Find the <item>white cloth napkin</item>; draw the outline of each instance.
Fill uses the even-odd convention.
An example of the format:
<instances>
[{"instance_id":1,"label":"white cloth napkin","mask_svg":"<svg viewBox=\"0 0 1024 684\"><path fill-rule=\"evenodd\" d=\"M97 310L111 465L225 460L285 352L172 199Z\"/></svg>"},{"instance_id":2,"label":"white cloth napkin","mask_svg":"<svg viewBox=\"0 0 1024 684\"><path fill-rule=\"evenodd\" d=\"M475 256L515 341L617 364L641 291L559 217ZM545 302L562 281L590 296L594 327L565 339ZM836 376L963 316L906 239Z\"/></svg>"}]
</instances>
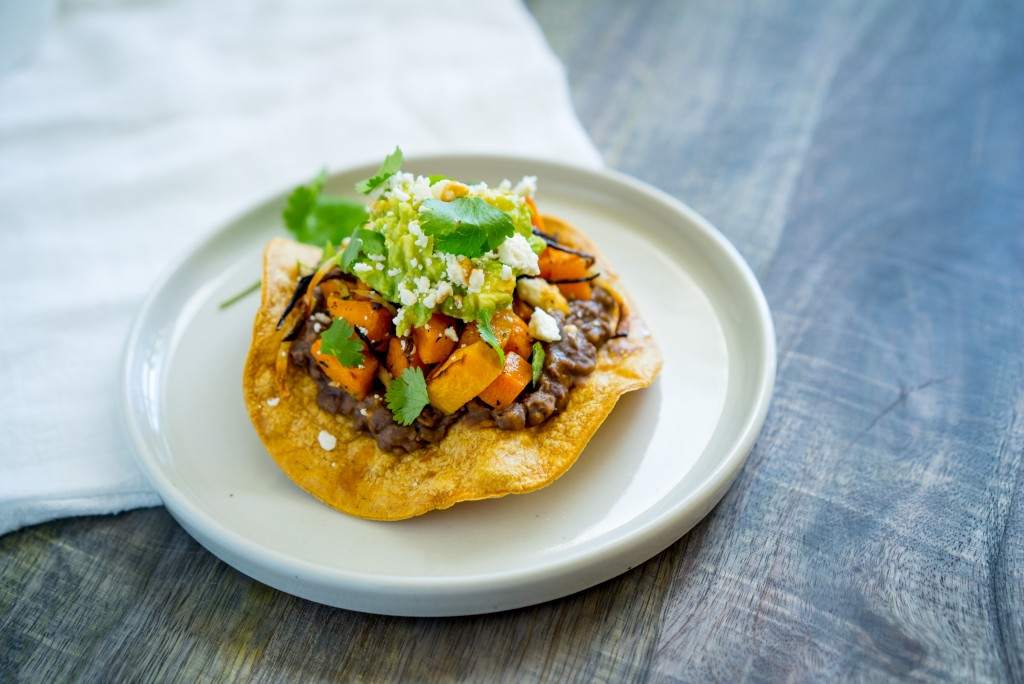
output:
<instances>
[{"instance_id":1,"label":"white cloth napkin","mask_svg":"<svg viewBox=\"0 0 1024 684\"><path fill-rule=\"evenodd\" d=\"M408 156L437 152L485 152L540 156L597 167L601 160L574 116L562 68L519 0L403 2L209 2L199 0L65 2L30 58L0 74L0 299L5 330L0 342L0 533L63 516L110 513L160 502L134 463L117 404L124 341L133 318L156 276L222 221L271 194L308 179L326 164L332 169L380 160L399 143Z\"/></svg>"}]
</instances>

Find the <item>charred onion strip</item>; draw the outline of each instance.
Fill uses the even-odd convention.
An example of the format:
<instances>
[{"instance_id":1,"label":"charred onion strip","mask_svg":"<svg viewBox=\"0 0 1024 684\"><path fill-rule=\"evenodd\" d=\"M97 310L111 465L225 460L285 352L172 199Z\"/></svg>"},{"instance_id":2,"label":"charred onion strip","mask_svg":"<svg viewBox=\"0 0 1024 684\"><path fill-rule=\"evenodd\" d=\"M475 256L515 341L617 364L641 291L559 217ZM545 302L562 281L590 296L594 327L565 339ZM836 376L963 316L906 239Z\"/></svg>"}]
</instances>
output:
<instances>
[{"instance_id":1,"label":"charred onion strip","mask_svg":"<svg viewBox=\"0 0 1024 684\"><path fill-rule=\"evenodd\" d=\"M288 316L302 297L306 294L314 274L310 274L302 277L298 280L296 288L292 296L278 322L276 328L280 330Z\"/></svg>"},{"instance_id":2,"label":"charred onion strip","mask_svg":"<svg viewBox=\"0 0 1024 684\"><path fill-rule=\"evenodd\" d=\"M593 281L601 275L600 273L594 273L587 276L578 278L552 279L546 279L547 282L553 284L563 284L587 282Z\"/></svg>"},{"instance_id":3,"label":"charred onion strip","mask_svg":"<svg viewBox=\"0 0 1024 684\"><path fill-rule=\"evenodd\" d=\"M566 246L559 243L547 242L548 246L556 250L572 254L583 258L587 262L587 266L591 266L596 261L596 257L590 254Z\"/></svg>"},{"instance_id":4,"label":"charred onion strip","mask_svg":"<svg viewBox=\"0 0 1024 684\"><path fill-rule=\"evenodd\" d=\"M557 242L557 238L552 234L546 232L535 226L533 228L533 234L540 237L550 244L552 242Z\"/></svg>"},{"instance_id":5,"label":"charred onion strip","mask_svg":"<svg viewBox=\"0 0 1024 684\"><path fill-rule=\"evenodd\" d=\"M355 325L351 325L355 333L365 345L367 350L373 354L377 350L373 342L362 331L359 326Z\"/></svg>"}]
</instances>

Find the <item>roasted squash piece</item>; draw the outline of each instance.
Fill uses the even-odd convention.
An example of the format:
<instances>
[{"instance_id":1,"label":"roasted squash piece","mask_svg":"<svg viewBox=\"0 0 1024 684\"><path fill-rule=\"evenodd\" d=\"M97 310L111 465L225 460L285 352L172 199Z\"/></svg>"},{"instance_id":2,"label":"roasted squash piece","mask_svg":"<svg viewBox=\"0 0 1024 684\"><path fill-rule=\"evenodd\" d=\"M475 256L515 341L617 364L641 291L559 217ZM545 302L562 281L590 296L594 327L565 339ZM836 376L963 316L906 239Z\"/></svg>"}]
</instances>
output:
<instances>
[{"instance_id":1,"label":"roasted squash piece","mask_svg":"<svg viewBox=\"0 0 1024 684\"><path fill-rule=\"evenodd\" d=\"M411 338L392 337L389 342L386 360L386 366L392 377L398 377L408 367L424 368L426 365L420 357L414 343Z\"/></svg>"},{"instance_id":2,"label":"roasted squash piece","mask_svg":"<svg viewBox=\"0 0 1024 684\"><path fill-rule=\"evenodd\" d=\"M311 345L311 351L318 364L327 377L358 400L364 399L372 386L378 370L379 363L373 355L364 351L363 356L364 360L362 365L355 367L346 367L332 355L321 353L322 340L318 339Z\"/></svg>"},{"instance_id":3,"label":"roasted squash piece","mask_svg":"<svg viewBox=\"0 0 1024 684\"><path fill-rule=\"evenodd\" d=\"M528 325L509 308L495 313L491 321L492 329L499 344L503 351L513 351L527 358L531 352L532 346ZM465 326L457 344L458 348L466 347L482 339L479 330L477 323L473 322Z\"/></svg>"},{"instance_id":4,"label":"roasted squash piece","mask_svg":"<svg viewBox=\"0 0 1024 684\"><path fill-rule=\"evenodd\" d=\"M547 246L541 253L538 259L541 277L550 280L570 280L584 278L590 275L587 260L581 256ZM589 282L576 282L574 283L555 283L558 288L567 299L591 299L591 286Z\"/></svg>"},{"instance_id":5,"label":"roasted squash piece","mask_svg":"<svg viewBox=\"0 0 1024 684\"><path fill-rule=\"evenodd\" d=\"M478 341L466 347L456 349L445 362L433 370L426 382L428 396L431 404L446 414L451 414L490 385L502 373L503 367L496 352L486 342Z\"/></svg>"},{"instance_id":6,"label":"roasted squash piece","mask_svg":"<svg viewBox=\"0 0 1024 684\"><path fill-rule=\"evenodd\" d=\"M327 301L328 309L333 317L344 319L362 332L376 347L378 343L384 342L390 334L392 315L386 308L375 302L345 299L333 296L328 296Z\"/></svg>"},{"instance_id":7,"label":"roasted squash piece","mask_svg":"<svg viewBox=\"0 0 1024 684\"><path fill-rule=\"evenodd\" d=\"M425 325L412 328L412 337L422 361L427 364L438 363L448 357L456 346L458 338L446 331L450 328L455 331L455 319L444 314L434 313Z\"/></svg>"},{"instance_id":8,"label":"roasted squash piece","mask_svg":"<svg viewBox=\"0 0 1024 684\"><path fill-rule=\"evenodd\" d=\"M512 351L506 353L506 361L500 375L478 395L479 399L493 407L498 408L507 406L514 401L530 381L532 377L532 368L530 363L516 352Z\"/></svg>"}]
</instances>

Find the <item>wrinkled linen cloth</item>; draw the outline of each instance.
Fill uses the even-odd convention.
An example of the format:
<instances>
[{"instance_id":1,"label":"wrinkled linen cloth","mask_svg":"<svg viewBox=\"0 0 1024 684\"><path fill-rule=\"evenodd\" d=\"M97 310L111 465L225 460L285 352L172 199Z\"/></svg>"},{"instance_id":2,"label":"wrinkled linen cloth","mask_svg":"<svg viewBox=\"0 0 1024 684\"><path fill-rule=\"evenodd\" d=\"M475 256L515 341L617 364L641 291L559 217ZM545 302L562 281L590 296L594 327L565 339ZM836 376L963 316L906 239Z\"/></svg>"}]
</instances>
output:
<instances>
[{"instance_id":1,"label":"wrinkled linen cloth","mask_svg":"<svg viewBox=\"0 0 1024 684\"><path fill-rule=\"evenodd\" d=\"M117 512L161 503L136 464L120 411L119 387L126 336L143 300L159 276L213 230L248 207L308 179L320 171L379 161L399 144L407 155L473 152L535 156L594 167L601 161L574 114L563 69L530 15L517 0L370 3L353 1L268 3L159 0L144 3L99 0L62 3L33 52L0 75L0 291L6 330L0 341L0 533L60 517Z\"/></svg>"}]
</instances>

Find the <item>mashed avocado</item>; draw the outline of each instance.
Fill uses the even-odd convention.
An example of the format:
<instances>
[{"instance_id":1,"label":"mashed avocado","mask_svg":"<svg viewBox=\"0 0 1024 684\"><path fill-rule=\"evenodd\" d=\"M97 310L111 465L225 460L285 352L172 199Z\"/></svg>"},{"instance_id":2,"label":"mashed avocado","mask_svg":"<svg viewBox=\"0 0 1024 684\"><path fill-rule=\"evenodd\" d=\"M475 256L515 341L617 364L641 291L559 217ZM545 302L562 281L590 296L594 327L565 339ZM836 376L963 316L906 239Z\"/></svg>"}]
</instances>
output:
<instances>
[{"instance_id":1,"label":"mashed avocado","mask_svg":"<svg viewBox=\"0 0 1024 684\"><path fill-rule=\"evenodd\" d=\"M479 320L511 305L518 274L534 275L538 273L537 256L545 246L544 241L532 233L531 212L527 199L535 191L535 179L529 176L513 187L507 179L493 189L482 183L468 185L445 178L441 179L396 172L370 194L370 217L362 229L382 234L384 249L373 254L360 252L349 270L388 300L399 306L394 322L399 335L405 335L411 327L423 325L435 311L467 321ZM424 228L438 207L455 212L481 208L480 200L511 218L511 231L493 248L475 256L472 249L457 249L458 253L439 249L439 236ZM476 239L473 231L484 230L468 219L465 223L456 220L448 238ZM483 206L486 212L498 216L507 231L508 222L500 215Z\"/></svg>"}]
</instances>

